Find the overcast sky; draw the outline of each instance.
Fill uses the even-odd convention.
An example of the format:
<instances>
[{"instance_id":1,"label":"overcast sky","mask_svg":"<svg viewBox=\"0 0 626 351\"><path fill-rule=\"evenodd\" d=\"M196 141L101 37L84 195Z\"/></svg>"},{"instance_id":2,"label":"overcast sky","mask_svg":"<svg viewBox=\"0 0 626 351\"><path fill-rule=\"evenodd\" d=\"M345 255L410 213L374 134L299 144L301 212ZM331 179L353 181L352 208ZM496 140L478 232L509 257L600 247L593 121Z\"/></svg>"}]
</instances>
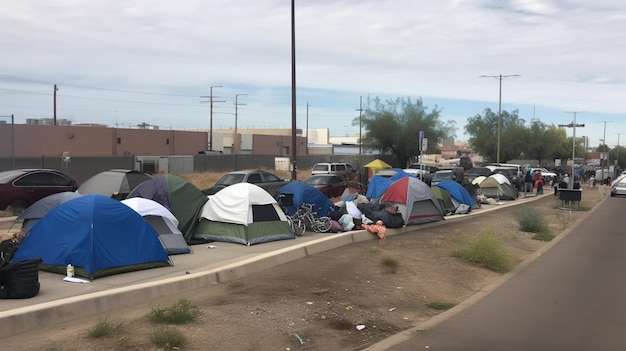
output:
<instances>
[{"instance_id":1,"label":"overcast sky","mask_svg":"<svg viewBox=\"0 0 626 351\"><path fill-rule=\"evenodd\" d=\"M576 136L588 136L590 145L597 145L604 136L610 146L626 144L626 64L626 3L622 0L440 0L296 0L295 20L296 46L297 126L306 128L330 128L332 136L358 135L358 126L352 126L362 96L364 106L369 98L422 98L428 109L441 108L442 121L457 121L457 139L467 139L463 128L467 118L484 112L485 108L498 111L499 78L480 76L517 75L502 79L502 110L517 110L528 123L533 118L558 125L572 122L576 112L576 122L586 127L576 129ZM98 123L130 127L143 122L169 129L209 129L210 120L209 95L213 85L213 128L234 128L236 98L238 128L291 128L291 8L289 0L128 0L124 1L102 0L0 0L0 48L0 116L15 114L16 122L53 116L53 84L57 84L57 118L71 119L74 123Z\"/></svg>"}]
</instances>

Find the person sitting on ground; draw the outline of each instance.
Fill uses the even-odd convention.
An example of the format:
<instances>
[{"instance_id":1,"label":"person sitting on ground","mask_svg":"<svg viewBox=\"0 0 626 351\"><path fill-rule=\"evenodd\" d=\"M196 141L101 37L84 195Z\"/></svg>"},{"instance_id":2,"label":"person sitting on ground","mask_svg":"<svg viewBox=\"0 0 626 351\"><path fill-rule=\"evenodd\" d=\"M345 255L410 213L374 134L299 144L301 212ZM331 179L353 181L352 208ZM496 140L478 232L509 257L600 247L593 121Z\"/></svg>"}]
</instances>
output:
<instances>
[{"instance_id":1,"label":"person sitting on ground","mask_svg":"<svg viewBox=\"0 0 626 351\"><path fill-rule=\"evenodd\" d=\"M359 193L360 187L358 182L349 182L347 186L346 192L348 193L343 196L342 197L342 201L346 202L347 201L351 201L355 203L355 204L362 203L368 203L369 201L365 196Z\"/></svg>"}]
</instances>

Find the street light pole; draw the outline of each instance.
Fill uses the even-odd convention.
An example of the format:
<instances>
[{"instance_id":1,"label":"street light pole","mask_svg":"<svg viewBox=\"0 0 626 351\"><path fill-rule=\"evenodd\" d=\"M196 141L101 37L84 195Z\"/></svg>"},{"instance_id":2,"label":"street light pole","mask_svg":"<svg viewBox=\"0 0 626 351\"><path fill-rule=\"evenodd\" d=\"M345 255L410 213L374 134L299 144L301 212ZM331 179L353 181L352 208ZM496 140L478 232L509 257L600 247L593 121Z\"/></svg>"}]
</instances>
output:
<instances>
[{"instance_id":1,"label":"street light pole","mask_svg":"<svg viewBox=\"0 0 626 351\"><path fill-rule=\"evenodd\" d=\"M573 187L575 175L575 150L576 140L575 142L576 136L576 127L583 127L586 125L582 124L576 124L576 117L577 113L581 113L585 111L569 111L564 113L572 113L573 115L573 122L567 125L559 125L559 127L572 127L573 129L572 152L572 163L571 170L570 185L569 183L568 186L571 190Z\"/></svg>"},{"instance_id":2,"label":"street light pole","mask_svg":"<svg viewBox=\"0 0 626 351\"><path fill-rule=\"evenodd\" d=\"M496 162L499 166L500 162L500 155L501 133L501 112L502 90L502 80L509 77L517 77L522 75L517 74L509 75L504 75L500 74L498 75L483 75L480 77L488 77L495 78L499 80L499 92L498 115L498 119L497 142L497 158Z\"/></svg>"},{"instance_id":3,"label":"street light pole","mask_svg":"<svg viewBox=\"0 0 626 351\"><path fill-rule=\"evenodd\" d=\"M56 84L55 84L53 88L53 125L57 126L57 103L56 105L57 98L57 94L58 88Z\"/></svg>"}]
</instances>

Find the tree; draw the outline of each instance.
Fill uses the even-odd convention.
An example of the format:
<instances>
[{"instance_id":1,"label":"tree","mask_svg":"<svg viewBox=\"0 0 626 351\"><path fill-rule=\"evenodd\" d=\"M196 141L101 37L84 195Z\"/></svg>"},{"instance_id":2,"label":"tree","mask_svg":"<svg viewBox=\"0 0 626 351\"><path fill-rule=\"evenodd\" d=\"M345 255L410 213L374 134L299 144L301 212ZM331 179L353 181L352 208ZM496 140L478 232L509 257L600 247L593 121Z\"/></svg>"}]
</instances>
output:
<instances>
[{"instance_id":1,"label":"tree","mask_svg":"<svg viewBox=\"0 0 626 351\"><path fill-rule=\"evenodd\" d=\"M497 143L498 121L498 114L493 112L488 108L486 108L483 115L478 114L473 117L469 117L465 129L466 133L470 136L469 142L474 151L480 153L487 159L491 161L497 161ZM519 118L517 109L510 113L506 111L502 111L501 116L500 158L501 163L519 157L528 141L529 134L527 129L524 125L525 121Z\"/></svg>"},{"instance_id":2,"label":"tree","mask_svg":"<svg viewBox=\"0 0 626 351\"><path fill-rule=\"evenodd\" d=\"M368 99L365 110L362 115L361 124L366 131L365 136L362 141L364 146L376 149L382 154L393 154L401 167L407 165L409 160L419 155L419 132L424 130L424 134L428 141L428 148L425 152L437 152L437 144L445 137L452 137L456 131L455 122L451 121L444 123L440 120L441 109L433 108L429 113L420 98L413 102L410 97L393 100L388 100L383 104L378 97L373 100ZM353 125L359 125L359 117L353 119Z\"/></svg>"},{"instance_id":3,"label":"tree","mask_svg":"<svg viewBox=\"0 0 626 351\"><path fill-rule=\"evenodd\" d=\"M559 128L553 124L546 130L545 135L547 141L548 139L550 152L548 153L548 157L555 159L559 159L566 160L571 157L571 141L568 140L566 130L563 128ZM561 164L565 164L564 162Z\"/></svg>"}]
</instances>

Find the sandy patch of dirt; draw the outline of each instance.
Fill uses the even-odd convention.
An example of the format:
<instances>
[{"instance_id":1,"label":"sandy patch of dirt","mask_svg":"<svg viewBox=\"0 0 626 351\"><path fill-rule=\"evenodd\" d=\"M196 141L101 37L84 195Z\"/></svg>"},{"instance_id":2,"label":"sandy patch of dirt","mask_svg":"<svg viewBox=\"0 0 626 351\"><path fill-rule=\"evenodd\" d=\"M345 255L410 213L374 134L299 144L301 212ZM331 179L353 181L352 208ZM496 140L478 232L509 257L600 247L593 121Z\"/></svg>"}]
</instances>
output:
<instances>
[{"instance_id":1,"label":"sandy patch of dirt","mask_svg":"<svg viewBox=\"0 0 626 351\"><path fill-rule=\"evenodd\" d=\"M530 239L533 234L520 231L515 215L518 205L476 216L468 216L465 221L452 222L415 232L389 236L383 247L373 235L371 242L363 242L319 254L243 278L239 281L214 285L159 301L151 301L149 305L59 325L3 340L3 347L27 350L157 350L150 342L150 334L164 327L151 324L145 316L151 308L171 305L181 298L187 298L202 311L201 319L188 325L167 327L181 330L186 337L185 350L359 350L425 321L442 312L428 307L429 302L460 303L503 275L450 256L455 245L489 227L504 238L507 249L517 263L528 258L547 243ZM574 212L559 210L553 195L547 195L527 205L539 209L549 223L551 233L557 235L584 218L587 212ZM90 339L86 331L105 318L111 321L123 322L123 333L99 339ZM590 208L598 204L605 195L602 189L584 189L582 206ZM389 256L400 262L396 273L387 273L380 261ZM356 326L365 326L361 331Z\"/></svg>"}]
</instances>

